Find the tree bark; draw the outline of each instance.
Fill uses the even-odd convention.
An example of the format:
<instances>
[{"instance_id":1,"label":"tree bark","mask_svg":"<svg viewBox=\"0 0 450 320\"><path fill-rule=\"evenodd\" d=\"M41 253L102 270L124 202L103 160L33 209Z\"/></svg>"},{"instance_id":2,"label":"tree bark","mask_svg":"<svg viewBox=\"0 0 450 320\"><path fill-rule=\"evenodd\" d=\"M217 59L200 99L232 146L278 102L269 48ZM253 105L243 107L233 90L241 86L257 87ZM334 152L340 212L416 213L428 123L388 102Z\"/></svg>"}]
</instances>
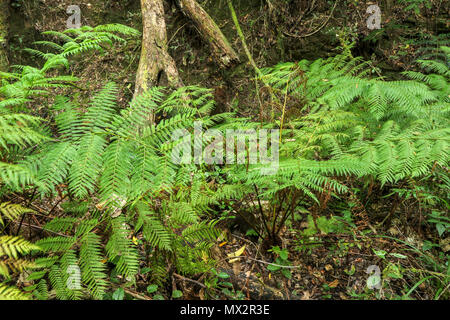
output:
<instances>
[{"instance_id":1,"label":"tree bark","mask_svg":"<svg viewBox=\"0 0 450 320\"><path fill-rule=\"evenodd\" d=\"M152 86L159 85L163 85L163 79L166 79L168 85L172 87L178 87L182 86L182 82L178 73L175 62L167 51L167 38L166 25L164 17L164 13L163 0L141 0L141 4L143 27L142 47L139 65L137 73L134 96L138 95L145 91Z\"/></svg>"},{"instance_id":2,"label":"tree bark","mask_svg":"<svg viewBox=\"0 0 450 320\"><path fill-rule=\"evenodd\" d=\"M195 24L200 34L209 45L213 56L219 65L226 68L231 66L235 63L239 61L239 57L233 49L217 25L205 10L194 0L179 0L179 5L183 13L191 19Z\"/></svg>"},{"instance_id":3,"label":"tree bark","mask_svg":"<svg viewBox=\"0 0 450 320\"><path fill-rule=\"evenodd\" d=\"M7 43L9 24L8 26L9 10L9 0L0 0L0 71L7 71L9 63L7 56Z\"/></svg>"}]
</instances>

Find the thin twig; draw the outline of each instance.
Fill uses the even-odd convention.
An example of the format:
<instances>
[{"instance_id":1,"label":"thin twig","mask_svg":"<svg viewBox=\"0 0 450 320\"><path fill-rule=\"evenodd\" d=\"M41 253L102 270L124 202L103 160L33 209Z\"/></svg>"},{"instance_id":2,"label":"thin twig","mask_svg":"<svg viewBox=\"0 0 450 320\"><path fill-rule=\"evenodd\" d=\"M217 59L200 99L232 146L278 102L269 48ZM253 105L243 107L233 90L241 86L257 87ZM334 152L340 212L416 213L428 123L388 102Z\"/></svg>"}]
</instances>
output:
<instances>
[{"instance_id":1,"label":"thin twig","mask_svg":"<svg viewBox=\"0 0 450 320\"><path fill-rule=\"evenodd\" d=\"M116 285L112 285L114 289L115 288L119 288L119 287L123 289L124 291L125 292L133 297L138 299L141 300L153 300L150 297L144 296L137 293L129 289L120 287L121 286Z\"/></svg>"},{"instance_id":2,"label":"thin twig","mask_svg":"<svg viewBox=\"0 0 450 320\"><path fill-rule=\"evenodd\" d=\"M34 225L27 223L22 223L22 225L41 230L51 233L61 236L66 237L70 237L64 234L60 233L45 229L42 227ZM16 221L15 223L17 223Z\"/></svg>"},{"instance_id":3,"label":"thin twig","mask_svg":"<svg viewBox=\"0 0 450 320\"><path fill-rule=\"evenodd\" d=\"M202 283L196 280L188 278L185 277L175 273L173 273L173 277L174 276L182 280L191 282L196 284L202 287L203 288L207 289L207 287Z\"/></svg>"},{"instance_id":4,"label":"thin twig","mask_svg":"<svg viewBox=\"0 0 450 320\"><path fill-rule=\"evenodd\" d=\"M274 263L261 260L253 258L248 256L245 256L241 255L243 256L233 257L228 257L223 259L223 260L232 259L236 259L243 258L261 263L269 265L271 265L283 268L287 268L292 269L301 268L301 266L290 266L282 265Z\"/></svg>"}]
</instances>

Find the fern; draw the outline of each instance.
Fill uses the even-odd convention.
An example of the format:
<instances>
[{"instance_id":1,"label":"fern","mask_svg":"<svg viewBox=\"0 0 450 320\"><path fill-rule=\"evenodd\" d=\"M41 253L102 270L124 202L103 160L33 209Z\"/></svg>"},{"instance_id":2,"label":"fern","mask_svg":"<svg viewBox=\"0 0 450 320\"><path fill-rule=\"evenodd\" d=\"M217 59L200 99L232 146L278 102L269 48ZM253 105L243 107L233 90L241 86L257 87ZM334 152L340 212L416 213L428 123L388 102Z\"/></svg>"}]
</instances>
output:
<instances>
[{"instance_id":1,"label":"fern","mask_svg":"<svg viewBox=\"0 0 450 320\"><path fill-rule=\"evenodd\" d=\"M94 298L101 299L105 293L107 284L105 271L106 271L105 265L100 261L102 260L100 239L95 233L87 233L82 240L80 251L80 258L81 260L80 265L82 272L82 279L92 294Z\"/></svg>"},{"instance_id":2,"label":"fern","mask_svg":"<svg viewBox=\"0 0 450 320\"><path fill-rule=\"evenodd\" d=\"M30 268L35 264L30 261L21 257L35 251L39 251L40 247L20 237L7 235L0 235L0 275L8 279L12 274L16 274ZM17 204L13 204L8 202L0 203L0 226L5 226L6 220L14 221L21 216L32 211ZM10 292L15 292L12 288Z\"/></svg>"},{"instance_id":3,"label":"fern","mask_svg":"<svg viewBox=\"0 0 450 320\"><path fill-rule=\"evenodd\" d=\"M31 243L20 237L14 236L2 235L0 238L0 277L4 277L6 280L10 280L11 273L18 274L25 270L34 267L34 263L21 257L34 251L38 251L41 249L36 245ZM0 300L27 300L31 298L29 294L24 293L16 287L9 286L5 283L0 282ZM31 211L17 205L13 205L3 202L1 211L7 218L12 220L25 213ZM0 221L3 226L3 222L0 219Z\"/></svg>"},{"instance_id":4,"label":"fern","mask_svg":"<svg viewBox=\"0 0 450 320\"><path fill-rule=\"evenodd\" d=\"M18 289L13 287L8 286L3 283L0 283L0 300L30 300L31 298L29 294L24 293Z\"/></svg>"},{"instance_id":5,"label":"fern","mask_svg":"<svg viewBox=\"0 0 450 320\"><path fill-rule=\"evenodd\" d=\"M125 221L121 216L111 221L112 234L106 246L106 251L109 257L112 261L117 260L116 267L119 273L130 279L138 274L139 266L138 253L130 238L129 233L125 226L126 226Z\"/></svg>"},{"instance_id":6,"label":"fern","mask_svg":"<svg viewBox=\"0 0 450 320\"><path fill-rule=\"evenodd\" d=\"M109 24L107 25L101 25L96 27L84 26L78 29L68 29L62 32L51 31L43 32L44 35L53 36L65 42L62 46L46 41L42 41L35 43L37 44L49 47L58 51L58 55L65 57L77 55L90 51L95 50L103 52L106 46L111 45L115 42L119 42L123 43L127 40L115 34L121 34L130 37L137 37L141 34L136 30L127 26L118 24ZM73 34L73 37L68 35Z\"/></svg>"},{"instance_id":7,"label":"fern","mask_svg":"<svg viewBox=\"0 0 450 320\"><path fill-rule=\"evenodd\" d=\"M172 246L172 235L167 230L161 221L160 218L150 211L144 203L138 203L137 206L138 215L138 219L135 228L136 231L140 231L142 227L143 234L148 242L154 247L166 250L171 250Z\"/></svg>"},{"instance_id":8,"label":"fern","mask_svg":"<svg viewBox=\"0 0 450 320\"><path fill-rule=\"evenodd\" d=\"M271 102L281 109L298 107L303 113L300 119L293 112L282 129L280 156L278 171L268 176L261 174L262 165L230 166L226 171L228 184L217 190L219 198L235 200L234 209L244 215L252 214L258 223L254 227L261 237L269 236L273 243L283 224L301 202L309 198L319 203L318 195L330 192L334 195L348 191L347 186L337 181L338 176L375 177L382 185L427 175L434 166L448 166L448 145L449 141L448 118L448 98L444 92L448 91L448 69L444 64L437 62L418 62L438 74L428 75L408 72L404 75L414 76L412 81L388 81L371 77L366 71L368 66L358 58L353 58L346 55L339 55L332 58L311 62L304 60L297 63L285 63L262 70L263 81L270 86L269 90L283 98ZM244 210L242 206L251 208L257 213ZM284 106L278 105L278 101L286 101ZM283 125L281 120L275 127ZM261 202L269 203L262 207Z\"/></svg>"},{"instance_id":9,"label":"fern","mask_svg":"<svg viewBox=\"0 0 450 320\"><path fill-rule=\"evenodd\" d=\"M29 176L15 177L12 168L0 177L15 187L35 181L36 188L42 197L52 197L60 187L71 201L62 201L63 213L45 224L44 229L54 235L36 242L46 256L39 258L29 281L36 281L34 295L38 298L79 299L87 295L101 300L110 289L108 262L124 282L133 284L142 262L140 249L148 250L152 267L150 278L161 284L167 278L166 259L171 259L178 272L186 274L205 272L215 263L208 252L220 235L215 207L224 204L233 212L253 219L255 232L270 244L275 244L286 220L302 205L319 205L324 194L334 198L349 191L348 179L352 177L376 179L382 186L428 175L436 167L448 167L448 69L442 62L418 61L424 69L405 73L411 80L389 81L373 76L369 64L346 53L332 58L281 64L262 70L262 78L269 92L274 111L271 123L257 122L231 114L209 115L215 105L211 90L194 86L183 87L173 91L155 86L132 101L127 109L120 110L116 104L117 84L109 83L93 96L89 104L80 106L69 98L57 97L51 109L54 113L54 140L35 129L40 123L38 119L14 116L6 111L0 114L0 147L11 150L36 144L32 154L13 154L20 160L14 169L26 171ZM214 165L199 161L194 164L173 164L172 153L180 144L171 138L178 128L193 133L198 120L205 130L214 129L226 134L226 129L240 129L237 139L244 138L245 129L275 129L280 135L280 155L276 170L267 175L268 165L247 163ZM7 83L0 92L11 99L5 105L26 104L29 99L72 79L47 77L46 72L54 68L67 67L67 57L91 50L105 50L116 41L124 42L116 33L135 37L135 31L116 25L46 33L59 38L64 44L38 43L58 52L54 55L28 50L46 60L43 69L22 68L22 74L3 74ZM30 252L16 239L4 238L0 247L11 258ZM5 206L2 216L17 218L21 213ZM159 122L149 123L149 113L158 115ZM73 268L80 271L75 276L67 271ZM209 141L194 142L205 147ZM16 129L17 118L24 126ZM81 285L74 288L67 283ZM246 152L244 160L251 156Z\"/></svg>"},{"instance_id":10,"label":"fern","mask_svg":"<svg viewBox=\"0 0 450 320\"><path fill-rule=\"evenodd\" d=\"M0 204L0 225L4 226L5 224L5 219L7 219L13 221L24 214L30 212L34 212L30 209L29 209L17 204L13 204L9 202L4 202ZM3 214L3 219L2 217Z\"/></svg>"}]
</instances>

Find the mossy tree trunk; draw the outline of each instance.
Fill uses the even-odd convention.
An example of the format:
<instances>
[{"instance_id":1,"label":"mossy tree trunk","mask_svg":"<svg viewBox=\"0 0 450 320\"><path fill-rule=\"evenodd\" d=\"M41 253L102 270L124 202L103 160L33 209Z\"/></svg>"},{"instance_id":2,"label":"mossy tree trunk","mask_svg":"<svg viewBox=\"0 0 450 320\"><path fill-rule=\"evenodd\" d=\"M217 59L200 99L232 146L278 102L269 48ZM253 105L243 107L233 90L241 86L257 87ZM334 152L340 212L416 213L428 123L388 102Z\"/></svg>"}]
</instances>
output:
<instances>
[{"instance_id":1,"label":"mossy tree trunk","mask_svg":"<svg viewBox=\"0 0 450 320\"><path fill-rule=\"evenodd\" d=\"M141 4L143 27L142 47L139 65L136 78L136 82L134 95L136 96L145 91L152 86L159 85L167 85L173 87L183 86L174 61L167 51L167 38L166 25L164 15L164 11L163 0L141 0ZM164 83L163 79L168 82Z\"/></svg>"},{"instance_id":2,"label":"mossy tree trunk","mask_svg":"<svg viewBox=\"0 0 450 320\"><path fill-rule=\"evenodd\" d=\"M0 71L6 71L9 65L7 55L7 43L9 24L8 25L9 11L9 0L0 0Z\"/></svg>"},{"instance_id":3,"label":"mossy tree trunk","mask_svg":"<svg viewBox=\"0 0 450 320\"><path fill-rule=\"evenodd\" d=\"M239 58L215 22L203 8L194 0L179 0L179 5L184 14L190 18L195 24L200 34L209 45L213 56L220 67L229 67L240 60Z\"/></svg>"}]
</instances>

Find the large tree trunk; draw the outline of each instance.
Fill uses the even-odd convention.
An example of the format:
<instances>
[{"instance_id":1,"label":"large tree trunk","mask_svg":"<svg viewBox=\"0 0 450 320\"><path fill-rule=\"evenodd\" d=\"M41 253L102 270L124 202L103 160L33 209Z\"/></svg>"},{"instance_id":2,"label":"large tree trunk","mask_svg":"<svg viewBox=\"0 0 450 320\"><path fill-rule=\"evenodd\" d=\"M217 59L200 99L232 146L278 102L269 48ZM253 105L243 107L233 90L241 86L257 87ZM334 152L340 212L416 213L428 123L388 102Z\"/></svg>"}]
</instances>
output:
<instances>
[{"instance_id":1,"label":"large tree trunk","mask_svg":"<svg viewBox=\"0 0 450 320\"><path fill-rule=\"evenodd\" d=\"M222 67L229 67L240 60L239 58L217 25L204 9L194 0L179 0L179 5L184 14L190 18L195 24L200 34L209 45L213 56L217 62Z\"/></svg>"},{"instance_id":2,"label":"large tree trunk","mask_svg":"<svg viewBox=\"0 0 450 320\"><path fill-rule=\"evenodd\" d=\"M9 24L8 26L9 10L9 0L0 0L0 71L6 71L9 65L7 55L7 43Z\"/></svg>"},{"instance_id":3,"label":"large tree trunk","mask_svg":"<svg viewBox=\"0 0 450 320\"><path fill-rule=\"evenodd\" d=\"M164 17L164 13L163 0L141 0L141 4L143 27L142 47L139 65L136 78L136 82L134 95L136 96L147 90L149 87L157 85L164 85L163 79L166 79L168 85L172 87L177 87L182 86L182 82L180 78L174 61L167 51L167 38L166 25Z\"/></svg>"},{"instance_id":4,"label":"large tree trunk","mask_svg":"<svg viewBox=\"0 0 450 320\"><path fill-rule=\"evenodd\" d=\"M139 65L137 73L134 96L137 96L152 86L159 85L167 85L171 87L179 87L183 85L174 61L167 51L167 33L164 12L163 0L141 0L141 4L143 27L142 47ZM180 0L180 6L185 13L194 21L202 36L207 40L211 47L214 56L222 67L229 67L235 62L239 60L238 57L218 27L206 12L193 0ZM151 122L154 122L154 113L149 116Z\"/></svg>"}]
</instances>

